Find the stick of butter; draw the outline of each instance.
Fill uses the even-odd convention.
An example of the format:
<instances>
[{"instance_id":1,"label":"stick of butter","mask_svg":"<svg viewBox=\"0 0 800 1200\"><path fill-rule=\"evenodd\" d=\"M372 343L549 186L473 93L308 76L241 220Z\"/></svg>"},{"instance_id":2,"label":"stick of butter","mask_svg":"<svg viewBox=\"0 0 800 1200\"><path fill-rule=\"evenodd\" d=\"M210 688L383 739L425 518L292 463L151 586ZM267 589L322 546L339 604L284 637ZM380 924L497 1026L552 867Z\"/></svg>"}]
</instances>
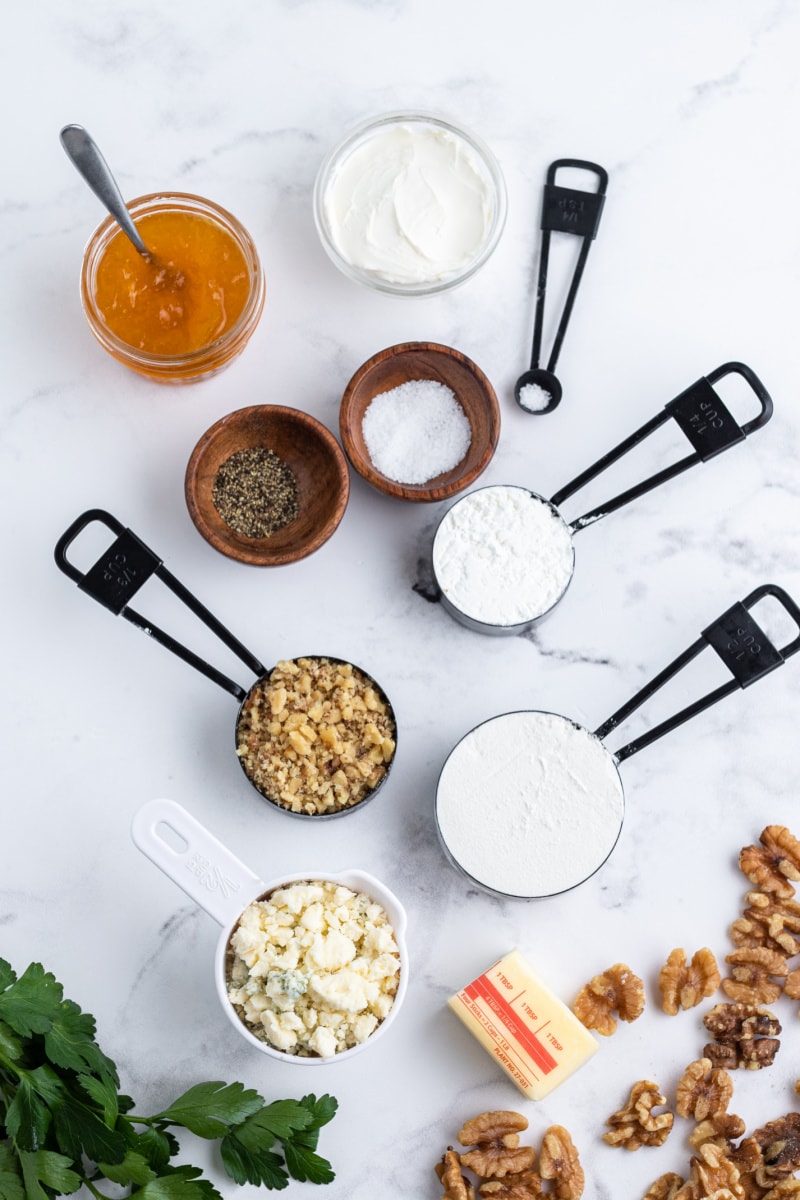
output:
<instances>
[{"instance_id":1,"label":"stick of butter","mask_svg":"<svg viewBox=\"0 0 800 1200\"><path fill-rule=\"evenodd\" d=\"M522 955L515 948L448 1001L449 1005L482 1045L500 1064L525 1095L532 1100L542 1099L591 1057L598 1048L598 1043L570 1010L536 976Z\"/></svg>"}]
</instances>

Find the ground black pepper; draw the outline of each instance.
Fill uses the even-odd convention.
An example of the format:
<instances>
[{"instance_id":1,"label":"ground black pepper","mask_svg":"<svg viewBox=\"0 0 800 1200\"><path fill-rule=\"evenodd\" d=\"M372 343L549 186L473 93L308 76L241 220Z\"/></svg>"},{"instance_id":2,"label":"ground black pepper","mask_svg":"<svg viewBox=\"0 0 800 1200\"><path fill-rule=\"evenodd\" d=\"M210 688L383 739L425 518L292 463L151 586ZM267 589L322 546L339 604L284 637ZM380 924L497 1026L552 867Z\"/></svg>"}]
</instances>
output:
<instances>
[{"instance_id":1,"label":"ground black pepper","mask_svg":"<svg viewBox=\"0 0 800 1200\"><path fill-rule=\"evenodd\" d=\"M213 502L222 519L236 532L250 538L265 538L287 525L298 516L299 508L297 481L293 472L273 451L264 447L250 447L235 452L219 466L212 490Z\"/></svg>"}]
</instances>

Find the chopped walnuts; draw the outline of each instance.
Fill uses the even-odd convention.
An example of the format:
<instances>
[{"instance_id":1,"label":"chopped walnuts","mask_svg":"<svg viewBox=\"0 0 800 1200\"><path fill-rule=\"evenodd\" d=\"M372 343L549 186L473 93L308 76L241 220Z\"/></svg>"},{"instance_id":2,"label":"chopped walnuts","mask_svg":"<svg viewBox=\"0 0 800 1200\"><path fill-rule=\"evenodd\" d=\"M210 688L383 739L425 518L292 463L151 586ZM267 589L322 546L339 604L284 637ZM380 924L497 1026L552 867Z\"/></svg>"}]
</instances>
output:
<instances>
[{"instance_id":1,"label":"chopped walnuts","mask_svg":"<svg viewBox=\"0 0 800 1200\"><path fill-rule=\"evenodd\" d=\"M625 964L618 963L597 975L581 989L573 1005L574 1013L586 1028L595 1030L603 1036L609 1036L616 1030L617 1022L611 1014L615 1011L622 1021L631 1022L638 1018L644 1009L645 997L643 981Z\"/></svg>"},{"instance_id":2,"label":"chopped walnuts","mask_svg":"<svg viewBox=\"0 0 800 1200\"><path fill-rule=\"evenodd\" d=\"M250 690L243 704L237 724L237 753L249 779L266 797L293 812L320 816L349 808L363 800L381 782L394 755L396 730L391 708L374 681L350 664L322 657L282 661Z\"/></svg>"},{"instance_id":3,"label":"chopped walnuts","mask_svg":"<svg viewBox=\"0 0 800 1200\"><path fill-rule=\"evenodd\" d=\"M688 966L685 951L679 948L671 951L666 962L659 975L659 988L662 994L662 1010L670 1015L676 1015L680 1008L686 1010L699 1004L701 1000L712 995L720 985L720 974L715 957L709 947L697 950Z\"/></svg>"},{"instance_id":4,"label":"chopped walnuts","mask_svg":"<svg viewBox=\"0 0 800 1200\"><path fill-rule=\"evenodd\" d=\"M633 1085L626 1106L611 1115L606 1122L611 1128L602 1138L609 1145L622 1147L633 1151L643 1146L658 1146L665 1142L673 1126L674 1118L670 1110L656 1115L652 1110L667 1103L665 1096L659 1092L657 1085L647 1080L642 1080Z\"/></svg>"}]
</instances>

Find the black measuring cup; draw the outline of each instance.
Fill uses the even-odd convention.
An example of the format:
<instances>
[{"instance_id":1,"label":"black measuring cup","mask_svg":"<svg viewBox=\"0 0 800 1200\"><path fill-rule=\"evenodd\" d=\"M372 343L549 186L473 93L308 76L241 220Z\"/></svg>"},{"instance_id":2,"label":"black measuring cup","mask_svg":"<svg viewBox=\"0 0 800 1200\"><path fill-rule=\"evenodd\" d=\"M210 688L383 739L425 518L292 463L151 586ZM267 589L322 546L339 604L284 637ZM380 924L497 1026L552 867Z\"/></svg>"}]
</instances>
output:
<instances>
[{"instance_id":1,"label":"black measuring cup","mask_svg":"<svg viewBox=\"0 0 800 1200\"><path fill-rule=\"evenodd\" d=\"M79 588L115 614L121 616L236 698L240 705L235 728L236 746L240 745L240 733L247 728L249 705L267 682L275 668L268 670L165 566L158 556L116 518L103 509L91 509L79 516L60 537L55 548L55 561L60 570L76 583ZM129 602L150 577L157 577L258 677L248 690L244 688L131 608ZM347 814L363 807L380 789L388 777L394 758L393 750L380 778L356 801L329 811L296 811L269 794L251 775L238 751L237 758L249 782L261 795L278 809L293 816L322 820ZM82 573L67 557L67 551L80 533L94 522L107 527L115 536L115 540L88 571ZM353 668L386 706L392 741L396 743L397 727L393 708L382 688L362 669L333 656L305 655L291 661L324 661Z\"/></svg>"},{"instance_id":2,"label":"black measuring cup","mask_svg":"<svg viewBox=\"0 0 800 1200\"><path fill-rule=\"evenodd\" d=\"M774 409L771 397L754 371L741 362L728 362L715 369L668 402L663 409L548 499L529 489L495 484L467 493L448 509L438 525L433 542L432 567L441 602L447 612L466 627L486 634L515 635L524 632L553 609L566 591L574 572L573 535L696 465L704 463L741 442L768 422ZM691 445L693 452L570 522L560 514L562 504L669 420L674 420ZM511 492L519 494L515 501L524 514L528 502L536 508L530 514L543 522L542 531L558 554L553 563L539 558L539 545L524 554L524 569L531 583L536 582L529 610L508 616L510 592L501 572L514 556L518 575L520 559L505 531L492 528L485 507L492 497ZM713 385L732 373L743 378L759 403L758 415L740 426ZM466 571L487 568L478 578L490 599L480 598L480 604L468 594L469 580L462 562L453 551L455 535L468 526L478 549ZM489 616L492 604L501 616Z\"/></svg>"},{"instance_id":3,"label":"black measuring cup","mask_svg":"<svg viewBox=\"0 0 800 1200\"><path fill-rule=\"evenodd\" d=\"M540 898L570 890L592 876L606 861L617 843L624 817L624 793L618 765L727 696L762 679L800 649L800 609L781 587L768 583L757 588L706 628L698 639L593 732L558 714L534 710L502 714L477 726L453 748L441 771L436 794L436 819L441 842L448 859L475 884L492 893L519 899ZM604 739L706 648L713 648L732 678L612 753ZM749 611L768 596L779 602L798 629L797 635L779 650Z\"/></svg>"},{"instance_id":4,"label":"black measuring cup","mask_svg":"<svg viewBox=\"0 0 800 1200\"><path fill-rule=\"evenodd\" d=\"M589 161L567 158L554 161L549 166L543 192L541 219L541 240L530 368L521 375L514 387L515 400L524 411L533 415L544 415L557 407L562 397L562 385L554 373L590 248L596 236L605 200L608 176L604 168ZM547 278L549 263L550 239L553 232L568 233L582 238L582 243L546 368L540 365ZM556 178L558 171L564 168L577 168L594 174L597 178L597 187L593 192L557 185ZM526 403L525 392L528 387L536 391L539 402L536 406Z\"/></svg>"}]
</instances>

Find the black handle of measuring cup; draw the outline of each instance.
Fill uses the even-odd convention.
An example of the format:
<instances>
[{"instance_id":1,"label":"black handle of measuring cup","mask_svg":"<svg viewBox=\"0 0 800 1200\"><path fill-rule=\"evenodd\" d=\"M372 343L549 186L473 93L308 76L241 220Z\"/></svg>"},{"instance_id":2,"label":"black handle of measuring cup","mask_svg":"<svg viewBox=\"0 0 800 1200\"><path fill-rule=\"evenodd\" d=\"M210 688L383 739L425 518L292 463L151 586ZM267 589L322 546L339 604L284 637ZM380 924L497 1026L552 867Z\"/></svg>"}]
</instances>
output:
<instances>
[{"instance_id":1,"label":"black handle of measuring cup","mask_svg":"<svg viewBox=\"0 0 800 1200\"><path fill-rule=\"evenodd\" d=\"M573 533L585 528L694 466L707 461L744 440L748 435L765 426L773 414L773 402L764 384L752 369L744 363L732 361L723 364L698 380L665 405L661 411L552 496L551 503L557 508L670 419L674 419L692 446L690 454L586 513L569 524ZM714 384L730 374L738 374L748 383L758 402L759 410L756 416L740 426L715 389Z\"/></svg>"},{"instance_id":2,"label":"black handle of measuring cup","mask_svg":"<svg viewBox=\"0 0 800 1200\"><path fill-rule=\"evenodd\" d=\"M77 584L79 588L116 615L120 615L195 669L241 701L246 696L246 690L130 607L128 602L151 577L157 577L230 649L259 677L266 673L262 664L225 626L172 575L153 551L113 515L102 509L91 509L80 515L59 538L55 548L55 561L60 570ZM75 540L90 524L104 524L115 536L115 540L88 571L82 572L69 560L67 552Z\"/></svg>"},{"instance_id":3,"label":"black handle of measuring cup","mask_svg":"<svg viewBox=\"0 0 800 1200\"><path fill-rule=\"evenodd\" d=\"M704 630L699 638L594 732L602 740L707 647L711 647L731 673L730 680L630 742L615 753L616 761L623 761L738 689L750 686L778 667L800 649L800 609L783 588L773 584L766 584L758 587L742 601L735 604ZM797 635L781 648L775 646L751 614L751 609L769 595L780 603L799 629Z\"/></svg>"},{"instance_id":4,"label":"black handle of measuring cup","mask_svg":"<svg viewBox=\"0 0 800 1200\"><path fill-rule=\"evenodd\" d=\"M581 237L583 241L546 368L550 372L554 372L592 242L596 237L603 208L608 180L608 175L604 168L595 163L579 159L563 158L550 163L543 192L540 227L542 232L541 240L531 356L531 369L538 368L540 359L549 256L550 236L552 232L570 233ZM557 172L563 168L575 168L594 173L599 181L595 192L561 186L556 183Z\"/></svg>"}]
</instances>

